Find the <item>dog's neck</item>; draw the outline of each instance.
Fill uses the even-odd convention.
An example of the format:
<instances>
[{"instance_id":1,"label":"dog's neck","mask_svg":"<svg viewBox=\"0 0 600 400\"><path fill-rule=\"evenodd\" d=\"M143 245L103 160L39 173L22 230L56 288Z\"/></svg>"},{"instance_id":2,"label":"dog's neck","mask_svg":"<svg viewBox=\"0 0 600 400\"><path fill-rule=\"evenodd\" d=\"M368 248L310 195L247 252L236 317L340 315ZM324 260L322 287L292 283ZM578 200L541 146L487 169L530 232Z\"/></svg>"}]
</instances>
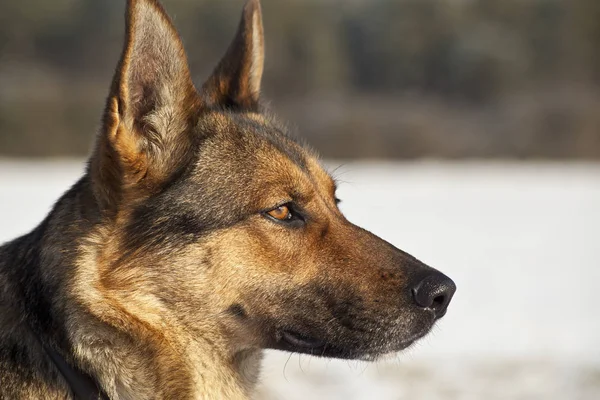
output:
<instances>
[{"instance_id":1,"label":"dog's neck","mask_svg":"<svg viewBox=\"0 0 600 400\"><path fill-rule=\"evenodd\" d=\"M150 320L152 313L144 313L145 308L151 307L152 299L141 296L133 303L117 294L100 291L100 276L94 265L98 262L96 253L79 238L89 236L95 225L89 221L96 220L94 205L89 203L90 193L85 177L61 198L48 218L31 234L21 239L30 241L22 259L11 262L23 276L14 277L14 281L24 282L25 286L38 287L40 293L52 294L55 298L46 299L50 309L43 309L26 298L23 313L32 317L30 323L43 344L55 349L73 367L92 377L110 398L128 399L165 398L190 399L248 399L256 383L262 352L257 349L241 351L233 354L224 354L221 338L196 336L171 321ZM74 214L80 216L84 213L89 224L76 226L65 219ZM69 282L70 287L60 287L59 282Z\"/></svg>"},{"instance_id":2,"label":"dog's neck","mask_svg":"<svg viewBox=\"0 0 600 400\"><path fill-rule=\"evenodd\" d=\"M231 356L222 353L220 348L207 338L192 338L180 333L176 339L149 335L143 338L108 331L113 327L96 327L95 332L75 331L73 336L77 352L81 357L83 363L87 363L92 373L111 398L137 399L156 398L201 399L221 399L244 400L249 399L257 380L262 351L258 350L240 352ZM172 328L165 328L171 332Z\"/></svg>"}]
</instances>

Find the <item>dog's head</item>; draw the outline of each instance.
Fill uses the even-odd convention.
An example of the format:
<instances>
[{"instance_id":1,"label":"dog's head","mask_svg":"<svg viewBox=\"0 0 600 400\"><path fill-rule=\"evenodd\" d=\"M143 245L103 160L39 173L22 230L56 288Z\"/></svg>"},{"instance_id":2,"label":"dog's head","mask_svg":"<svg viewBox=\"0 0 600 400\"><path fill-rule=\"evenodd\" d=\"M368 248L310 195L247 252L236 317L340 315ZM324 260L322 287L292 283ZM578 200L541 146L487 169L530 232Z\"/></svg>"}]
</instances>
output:
<instances>
[{"instance_id":1,"label":"dog's head","mask_svg":"<svg viewBox=\"0 0 600 400\"><path fill-rule=\"evenodd\" d=\"M128 7L126 45L109 95L103 126L89 169L94 195L103 215L105 238L96 258L100 261L101 290L117 301L111 303L155 328L174 323L200 336L217 331L227 347L235 351L262 348L274 348L334 357L367 359L403 349L427 333L444 314L456 288L447 277L367 231L350 223L338 209L335 182L320 165L314 154L289 136L282 125L263 111L258 99L263 68L263 32L259 0L249 0L245 6L240 27L227 53L200 91L193 86L182 44L168 17L156 0L131 0Z\"/></svg>"}]
</instances>

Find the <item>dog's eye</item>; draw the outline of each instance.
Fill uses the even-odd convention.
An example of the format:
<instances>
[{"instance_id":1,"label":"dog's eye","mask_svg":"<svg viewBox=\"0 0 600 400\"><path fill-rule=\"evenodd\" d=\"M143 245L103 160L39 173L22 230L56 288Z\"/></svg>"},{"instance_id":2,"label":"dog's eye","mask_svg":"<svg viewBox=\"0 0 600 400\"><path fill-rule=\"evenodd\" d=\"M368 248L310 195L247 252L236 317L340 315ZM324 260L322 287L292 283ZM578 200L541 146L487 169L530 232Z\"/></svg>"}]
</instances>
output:
<instances>
[{"instance_id":1,"label":"dog's eye","mask_svg":"<svg viewBox=\"0 0 600 400\"><path fill-rule=\"evenodd\" d=\"M267 210L262 212L263 216L267 217L269 219L274 222L284 224L289 227L299 227L305 224L306 220L303 214L295 204L291 202L289 203L283 204L273 209Z\"/></svg>"},{"instance_id":2,"label":"dog's eye","mask_svg":"<svg viewBox=\"0 0 600 400\"><path fill-rule=\"evenodd\" d=\"M292 219L293 219L293 215L288 206L286 205L282 205L272 210L267 212L268 215L273 218L279 221L288 221Z\"/></svg>"}]
</instances>

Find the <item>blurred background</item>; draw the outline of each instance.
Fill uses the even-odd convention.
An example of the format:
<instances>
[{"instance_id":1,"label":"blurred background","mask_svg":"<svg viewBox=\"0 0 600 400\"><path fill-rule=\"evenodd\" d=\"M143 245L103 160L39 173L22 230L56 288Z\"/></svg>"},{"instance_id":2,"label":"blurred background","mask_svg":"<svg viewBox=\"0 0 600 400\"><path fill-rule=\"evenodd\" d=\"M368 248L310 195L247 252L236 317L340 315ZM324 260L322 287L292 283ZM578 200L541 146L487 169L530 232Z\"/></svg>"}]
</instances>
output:
<instances>
[{"instance_id":1,"label":"blurred background","mask_svg":"<svg viewBox=\"0 0 600 400\"><path fill-rule=\"evenodd\" d=\"M588 0L263 0L267 52L264 91L279 113L295 123L306 138L328 158L414 158L419 157L476 158L600 159L600 1ZM17 156L86 155L122 44L124 0L34 0L12 1L0 1L0 154ZM238 22L241 0L164 0L183 37L197 84L202 83L223 53Z\"/></svg>"},{"instance_id":2,"label":"blurred background","mask_svg":"<svg viewBox=\"0 0 600 400\"><path fill-rule=\"evenodd\" d=\"M459 287L448 314L429 337L407 352L378 364L332 361L269 351L258 399L366 399L401 400L498 399L589 400L600 399L600 319L597 290L600 275L600 2L596 0L262 0L267 50L263 97L319 152L341 185L342 210L352 220L451 276ZM83 172L85 154L90 150L123 40L125 0L0 0L0 243L28 231L42 219L56 198ZM199 87L225 51L238 22L243 0L162 0L184 39L195 81Z\"/></svg>"}]
</instances>

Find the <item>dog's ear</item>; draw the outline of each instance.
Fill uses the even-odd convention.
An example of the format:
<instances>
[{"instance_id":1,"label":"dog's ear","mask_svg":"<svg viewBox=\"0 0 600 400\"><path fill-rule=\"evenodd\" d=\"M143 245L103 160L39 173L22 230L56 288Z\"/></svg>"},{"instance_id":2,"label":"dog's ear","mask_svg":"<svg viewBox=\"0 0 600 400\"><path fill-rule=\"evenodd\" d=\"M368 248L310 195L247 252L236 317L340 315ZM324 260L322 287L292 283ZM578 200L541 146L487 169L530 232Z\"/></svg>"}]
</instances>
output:
<instances>
[{"instance_id":1,"label":"dog's ear","mask_svg":"<svg viewBox=\"0 0 600 400\"><path fill-rule=\"evenodd\" d=\"M166 13L156 0L128 0L127 5L125 46L115 75L105 111L103 128L98 139L96 151L90 162L90 170L96 194L104 208L114 208L129 187L135 186L149 189L159 181L168 177L189 151L192 139L188 137L193 111L199 104L199 98L191 80L186 57L180 38Z\"/></svg>"},{"instance_id":2,"label":"dog's ear","mask_svg":"<svg viewBox=\"0 0 600 400\"><path fill-rule=\"evenodd\" d=\"M208 106L213 107L229 109L237 111L258 111L260 90L264 64L264 40L261 7L259 0L247 0L235 38L215 70L203 87L203 93Z\"/></svg>"}]
</instances>

